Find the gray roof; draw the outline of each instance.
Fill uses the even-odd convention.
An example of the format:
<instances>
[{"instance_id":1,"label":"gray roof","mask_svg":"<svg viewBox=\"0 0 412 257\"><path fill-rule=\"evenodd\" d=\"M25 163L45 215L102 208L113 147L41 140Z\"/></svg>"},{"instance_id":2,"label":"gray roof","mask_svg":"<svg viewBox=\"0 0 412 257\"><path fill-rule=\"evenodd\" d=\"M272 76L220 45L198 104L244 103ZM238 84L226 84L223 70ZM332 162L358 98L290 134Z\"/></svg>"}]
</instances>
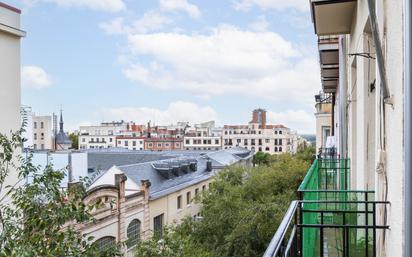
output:
<instances>
[{"instance_id":1,"label":"gray roof","mask_svg":"<svg viewBox=\"0 0 412 257\"><path fill-rule=\"evenodd\" d=\"M151 162L129 165L122 166L118 167L128 178L133 180L136 184L140 185L142 180L148 180L151 182L150 193L150 198L155 199L162 196L181 189L185 187L189 184L195 184L208 179L213 175L212 172L206 171L206 158L202 157L197 157L197 167L196 171L185 174L178 176L173 176L170 178L166 178L159 173L152 165L156 162Z\"/></svg>"},{"instance_id":2,"label":"gray roof","mask_svg":"<svg viewBox=\"0 0 412 257\"><path fill-rule=\"evenodd\" d=\"M66 144L71 145L72 143L70 139L67 134L61 131L59 131L56 136L56 143L59 144Z\"/></svg>"},{"instance_id":3,"label":"gray roof","mask_svg":"<svg viewBox=\"0 0 412 257\"><path fill-rule=\"evenodd\" d=\"M105 173L105 171L115 165L130 179L134 181L136 184L140 185L142 180L148 180L151 182L150 193L150 198L155 199L176 191L191 185L207 180L215 174L206 170L208 160L212 161L212 170L222 169L223 167L237 163L243 159L232 153L226 150L221 150L216 152L186 151L152 152L143 151L121 152L89 152L88 155L89 168L100 166L103 171L93 179L95 181ZM168 177L158 169L175 161L180 161L185 162L186 160L197 161L196 170L184 173L179 170L178 175L172 174Z\"/></svg>"}]
</instances>

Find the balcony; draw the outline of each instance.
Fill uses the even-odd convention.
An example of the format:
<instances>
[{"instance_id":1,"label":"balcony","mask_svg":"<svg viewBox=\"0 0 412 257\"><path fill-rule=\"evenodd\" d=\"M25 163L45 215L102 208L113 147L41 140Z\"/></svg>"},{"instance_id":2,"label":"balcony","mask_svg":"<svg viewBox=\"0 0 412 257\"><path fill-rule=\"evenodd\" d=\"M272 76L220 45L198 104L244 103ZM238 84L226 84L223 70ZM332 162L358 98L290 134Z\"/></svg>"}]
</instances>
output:
<instances>
[{"instance_id":1,"label":"balcony","mask_svg":"<svg viewBox=\"0 0 412 257\"><path fill-rule=\"evenodd\" d=\"M361 257L376 256L377 242L377 231L390 228L385 224L378 224L377 209L390 203L383 201L375 201L374 190L349 190L350 175L349 160L321 155L314 162L298 189L300 200L293 201L265 252L264 257L290 256L309 257L321 256L346 257Z\"/></svg>"},{"instance_id":2,"label":"balcony","mask_svg":"<svg viewBox=\"0 0 412 257\"><path fill-rule=\"evenodd\" d=\"M357 4L357 0L311 0L311 8L312 18L314 25L316 35L334 35L345 34L349 34L352 26L352 21Z\"/></svg>"}]
</instances>

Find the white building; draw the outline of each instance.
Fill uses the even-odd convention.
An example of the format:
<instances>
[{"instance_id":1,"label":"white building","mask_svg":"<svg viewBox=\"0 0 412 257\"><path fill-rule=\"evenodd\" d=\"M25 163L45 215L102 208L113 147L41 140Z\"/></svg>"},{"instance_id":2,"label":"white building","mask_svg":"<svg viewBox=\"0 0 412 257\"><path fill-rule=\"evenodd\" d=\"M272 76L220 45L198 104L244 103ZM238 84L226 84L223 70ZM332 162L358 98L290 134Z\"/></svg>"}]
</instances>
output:
<instances>
[{"instance_id":1,"label":"white building","mask_svg":"<svg viewBox=\"0 0 412 257\"><path fill-rule=\"evenodd\" d=\"M185 150L218 150L222 149L222 128L216 128L214 120L209 122L207 122L195 125L195 127L187 130L184 137L183 146Z\"/></svg>"},{"instance_id":2,"label":"white building","mask_svg":"<svg viewBox=\"0 0 412 257\"><path fill-rule=\"evenodd\" d=\"M79 149L95 149L116 147L116 136L121 134L121 132L129 130L129 123L123 121L119 122L101 123L100 125L88 126L80 126L79 133Z\"/></svg>"},{"instance_id":3,"label":"white building","mask_svg":"<svg viewBox=\"0 0 412 257\"><path fill-rule=\"evenodd\" d=\"M260 151L272 154L287 153L293 153L292 141L295 136L290 129L282 125L266 125L266 111L261 109L253 110L253 117L251 122L246 125L226 125L223 127L222 140L223 140L222 145L223 149L227 149L233 147L240 146L256 152Z\"/></svg>"},{"instance_id":4,"label":"white building","mask_svg":"<svg viewBox=\"0 0 412 257\"><path fill-rule=\"evenodd\" d=\"M144 150L144 139L143 137L131 136L117 136L116 139L116 146L118 147L127 149L132 150Z\"/></svg>"},{"instance_id":5,"label":"white building","mask_svg":"<svg viewBox=\"0 0 412 257\"><path fill-rule=\"evenodd\" d=\"M318 40L323 91L333 95L332 108L331 135L335 138L338 156L350 159L351 172L350 188L356 190L374 190L374 201L387 201L391 203L384 207L380 205L377 209L376 224L386 224L391 228L378 230L376 248L377 256L411 256L411 238L405 236L411 236L411 206L405 207L411 198L410 191L405 194L405 179L410 180L410 170L405 169L405 157L408 161L412 157L403 155L411 141L406 141L408 131L404 128L410 114L405 96L411 85L404 82L410 77L410 66L405 66L410 60L410 45L404 45L410 38L411 29L410 18L410 1L377 0L373 1L360 0L356 1L329 1L311 0L312 15Z\"/></svg>"},{"instance_id":6,"label":"white building","mask_svg":"<svg viewBox=\"0 0 412 257\"><path fill-rule=\"evenodd\" d=\"M15 8L0 2L0 115L1 119L0 126L0 133L8 135L12 131L17 131L21 125L20 108L21 104L20 99L21 92L20 85L20 79L21 73L20 69L21 65L20 60L20 39L25 36L25 32L20 29L20 15L21 11ZM5 185L15 184L17 181L17 174L11 174L6 178Z\"/></svg>"},{"instance_id":7,"label":"white building","mask_svg":"<svg viewBox=\"0 0 412 257\"><path fill-rule=\"evenodd\" d=\"M32 128L32 134L33 132L32 138L33 142L30 148L44 150L44 149L48 149L49 150L54 149L54 142L53 144L54 136L52 127L52 116L38 116L33 113L31 119L32 123L28 125L30 126L31 124Z\"/></svg>"}]
</instances>

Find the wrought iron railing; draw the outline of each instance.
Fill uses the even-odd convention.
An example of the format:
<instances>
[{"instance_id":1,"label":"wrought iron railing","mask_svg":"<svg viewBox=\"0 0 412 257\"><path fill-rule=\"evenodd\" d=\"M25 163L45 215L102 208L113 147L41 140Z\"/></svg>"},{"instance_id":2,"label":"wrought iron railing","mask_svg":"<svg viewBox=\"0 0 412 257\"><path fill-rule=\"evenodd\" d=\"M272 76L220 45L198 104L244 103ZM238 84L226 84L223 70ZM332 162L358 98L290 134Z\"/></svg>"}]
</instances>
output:
<instances>
[{"instance_id":1,"label":"wrought iron railing","mask_svg":"<svg viewBox=\"0 0 412 257\"><path fill-rule=\"evenodd\" d=\"M376 211L379 205L385 205L390 203L385 201L374 201L374 190L350 190L350 172L348 159L341 159L328 158L315 160L301 184L298 190L301 200L292 202L282 222L263 257L291 256L310 257L320 256L353 257L361 257L376 256L377 230L390 228L385 224L378 224L377 213Z\"/></svg>"}]
</instances>

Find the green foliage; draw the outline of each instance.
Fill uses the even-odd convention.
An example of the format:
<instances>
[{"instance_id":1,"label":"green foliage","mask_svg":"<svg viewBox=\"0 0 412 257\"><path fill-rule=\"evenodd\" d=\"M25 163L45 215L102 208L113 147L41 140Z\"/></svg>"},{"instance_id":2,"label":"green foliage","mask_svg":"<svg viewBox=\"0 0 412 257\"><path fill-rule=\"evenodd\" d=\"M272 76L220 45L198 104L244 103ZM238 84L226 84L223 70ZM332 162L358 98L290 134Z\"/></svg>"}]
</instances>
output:
<instances>
[{"instance_id":1,"label":"green foliage","mask_svg":"<svg viewBox=\"0 0 412 257\"><path fill-rule=\"evenodd\" d=\"M9 136L0 134L0 223L1 227L0 238L0 256L119 256L118 247L113 247L102 252L92 242L93 238L81 235L76 228L77 224L91 222L93 218L89 211L98 206L88 206L83 203L84 188L78 186L72 187L68 190L61 189L60 185L65 175L63 170L54 170L52 166L48 166L43 170L33 165L30 158L19 157L23 129ZM6 186L8 176L17 176L18 184Z\"/></svg>"},{"instance_id":2,"label":"green foliage","mask_svg":"<svg viewBox=\"0 0 412 257\"><path fill-rule=\"evenodd\" d=\"M269 156L267 164L252 168L241 166L232 166L219 173L209 190L205 191L200 198L202 205L202 217L198 222L188 218L166 235L165 241L160 246L158 239L149 240L149 242L142 242L138 248L138 256L144 257L187 256L249 257L262 255L281 221L292 199L296 198L295 192L309 167L309 162L297 158L288 154ZM175 249L175 242L182 242L180 252L176 251L169 255L164 253L164 249Z\"/></svg>"},{"instance_id":3,"label":"green foliage","mask_svg":"<svg viewBox=\"0 0 412 257\"><path fill-rule=\"evenodd\" d=\"M71 139L72 144L71 148L74 149L79 149L79 138L78 134L74 133L70 133L69 135L70 141Z\"/></svg>"},{"instance_id":4,"label":"green foliage","mask_svg":"<svg viewBox=\"0 0 412 257\"><path fill-rule=\"evenodd\" d=\"M269 164L270 156L272 156L268 153L266 153L259 151L253 157L252 161L254 166L259 165L267 165Z\"/></svg>"},{"instance_id":5,"label":"green foliage","mask_svg":"<svg viewBox=\"0 0 412 257\"><path fill-rule=\"evenodd\" d=\"M314 146L305 146L307 147L302 147L299 149L298 150L296 154L296 158L312 163L316 157L316 150Z\"/></svg>"}]
</instances>

